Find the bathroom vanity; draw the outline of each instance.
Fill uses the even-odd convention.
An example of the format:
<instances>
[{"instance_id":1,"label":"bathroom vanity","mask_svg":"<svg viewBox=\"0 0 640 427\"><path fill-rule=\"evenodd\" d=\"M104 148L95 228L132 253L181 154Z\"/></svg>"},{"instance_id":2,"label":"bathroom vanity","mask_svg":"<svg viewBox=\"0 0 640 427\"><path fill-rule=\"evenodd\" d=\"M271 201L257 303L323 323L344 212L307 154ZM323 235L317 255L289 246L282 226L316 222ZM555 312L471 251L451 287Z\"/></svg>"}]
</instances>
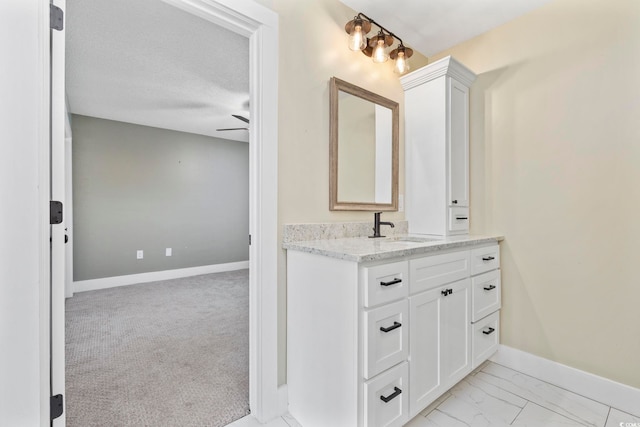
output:
<instances>
[{"instance_id":1,"label":"bathroom vanity","mask_svg":"<svg viewBox=\"0 0 640 427\"><path fill-rule=\"evenodd\" d=\"M353 238L284 243L287 251L287 377L290 413L305 427L363 427L402 426L489 357L498 347L500 298L500 236L466 236L431 238L424 236L400 236L383 239Z\"/></svg>"}]
</instances>

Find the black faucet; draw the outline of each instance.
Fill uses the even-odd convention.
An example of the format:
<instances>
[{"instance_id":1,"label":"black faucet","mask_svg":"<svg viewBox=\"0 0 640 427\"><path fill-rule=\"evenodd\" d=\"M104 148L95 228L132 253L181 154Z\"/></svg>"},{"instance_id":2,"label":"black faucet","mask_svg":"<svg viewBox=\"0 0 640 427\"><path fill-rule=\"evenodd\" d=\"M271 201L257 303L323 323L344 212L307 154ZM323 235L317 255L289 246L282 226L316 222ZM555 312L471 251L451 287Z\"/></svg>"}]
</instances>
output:
<instances>
[{"instance_id":1,"label":"black faucet","mask_svg":"<svg viewBox=\"0 0 640 427\"><path fill-rule=\"evenodd\" d=\"M374 227L373 229L374 233L371 237L370 235L369 238L375 238L386 237L382 235L380 233L380 226L383 225L387 225L391 227L392 228L394 228L394 224L391 222L386 222L380 221L380 217L382 212L375 212L374 215Z\"/></svg>"}]
</instances>

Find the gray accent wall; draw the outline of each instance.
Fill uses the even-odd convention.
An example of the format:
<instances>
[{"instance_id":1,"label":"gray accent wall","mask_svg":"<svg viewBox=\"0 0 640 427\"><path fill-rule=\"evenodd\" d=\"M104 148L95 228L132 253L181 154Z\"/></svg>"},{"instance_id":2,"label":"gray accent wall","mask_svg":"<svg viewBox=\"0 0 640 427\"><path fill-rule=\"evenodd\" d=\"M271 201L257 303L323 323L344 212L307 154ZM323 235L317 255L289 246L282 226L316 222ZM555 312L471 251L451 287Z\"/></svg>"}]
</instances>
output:
<instances>
[{"instance_id":1,"label":"gray accent wall","mask_svg":"<svg viewBox=\"0 0 640 427\"><path fill-rule=\"evenodd\" d=\"M235 262L248 260L249 190L249 148L247 143L77 115L72 116L73 147L74 281ZM144 259L136 259L136 250L144 250ZM172 248L172 257L165 256L165 248Z\"/></svg>"}]
</instances>

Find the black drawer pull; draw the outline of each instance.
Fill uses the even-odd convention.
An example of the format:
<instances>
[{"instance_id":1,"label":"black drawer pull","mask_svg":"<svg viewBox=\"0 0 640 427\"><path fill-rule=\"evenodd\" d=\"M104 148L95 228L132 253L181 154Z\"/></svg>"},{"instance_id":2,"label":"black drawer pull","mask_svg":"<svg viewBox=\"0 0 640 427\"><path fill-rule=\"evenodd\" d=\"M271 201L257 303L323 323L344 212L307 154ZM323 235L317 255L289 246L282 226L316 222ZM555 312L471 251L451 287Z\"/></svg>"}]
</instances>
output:
<instances>
[{"instance_id":1,"label":"black drawer pull","mask_svg":"<svg viewBox=\"0 0 640 427\"><path fill-rule=\"evenodd\" d=\"M496 286L495 285L491 285L487 287L484 287L485 292L486 291L490 291L496 288Z\"/></svg>"},{"instance_id":2,"label":"black drawer pull","mask_svg":"<svg viewBox=\"0 0 640 427\"><path fill-rule=\"evenodd\" d=\"M495 259L495 257L491 256L487 256L489 257L483 257L482 260L485 261L491 261Z\"/></svg>"},{"instance_id":3,"label":"black drawer pull","mask_svg":"<svg viewBox=\"0 0 640 427\"><path fill-rule=\"evenodd\" d=\"M402 324L394 321L394 323L392 326L388 327L380 327L380 331L387 333L402 326Z\"/></svg>"},{"instance_id":4,"label":"black drawer pull","mask_svg":"<svg viewBox=\"0 0 640 427\"><path fill-rule=\"evenodd\" d=\"M397 387L394 387L394 392L390 395L386 397L384 396L380 396L380 399L387 403L392 400L396 397L402 393L402 390Z\"/></svg>"},{"instance_id":5,"label":"black drawer pull","mask_svg":"<svg viewBox=\"0 0 640 427\"><path fill-rule=\"evenodd\" d=\"M445 289L441 291L441 293L444 297L445 296L449 295L453 293L453 290L451 289Z\"/></svg>"},{"instance_id":6,"label":"black drawer pull","mask_svg":"<svg viewBox=\"0 0 640 427\"><path fill-rule=\"evenodd\" d=\"M391 281L387 282L380 282L380 285L383 286L389 286L403 282L402 281L402 279L395 278Z\"/></svg>"},{"instance_id":7,"label":"black drawer pull","mask_svg":"<svg viewBox=\"0 0 640 427\"><path fill-rule=\"evenodd\" d=\"M494 328L489 327L488 330L482 330L483 334L488 335L492 334L495 330Z\"/></svg>"},{"instance_id":8,"label":"black drawer pull","mask_svg":"<svg viewBox=\"0 0 640 427\"><path fill-rule=\"evenodd\" d=\"M459 202L456 200L452 200L452 204L456 204Z\"/></svg>"},{"instance_id":9,"label":"black drawer pull","mask_svg":"<svg viewBox=\"0 0 640 427\"><path fill-rule=\"evenodd\" d=\"M457 216L456 215L456 220L467 220L468 218L469 217Z\"/></svg>"}]
</instances>

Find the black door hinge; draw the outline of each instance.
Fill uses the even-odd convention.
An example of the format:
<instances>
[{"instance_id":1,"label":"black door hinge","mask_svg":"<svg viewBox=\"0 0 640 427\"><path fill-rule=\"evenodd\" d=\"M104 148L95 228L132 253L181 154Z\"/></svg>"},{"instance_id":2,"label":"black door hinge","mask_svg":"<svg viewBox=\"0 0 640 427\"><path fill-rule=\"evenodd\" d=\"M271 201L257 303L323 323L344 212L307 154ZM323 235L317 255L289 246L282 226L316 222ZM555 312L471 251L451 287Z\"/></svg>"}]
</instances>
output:
<instances>
[{"instance_id":1,"label":"black door hinge","mask_svg":"<svg viewBox=\"0 0 640 427\"><path fill-rule=\"evenodd\" d=\"M64 24L64 13L62 9L50 3L50 28L59 31L63 30Z\"/></svg>"},{"instance_id":2,"label":"black door hinge","mask_svg":"<svg viewBox=\"0 0 640 427\"><path fill-rule=\"evenodd\" d=\"M50 201L50 224L59 224L63 222L63 206L62 202L56 201Z\"/></svg>"},{"instance_id":3,"label":"black door hinge","mask_svg":"<svg viewBox=\"0 0 640 427\"><path fill-rule=\"evenodd\" d=\"M249 245L251 245L251 235L249 235Z\"/></svg>"},{"instance_id":4,"label":"black door hinge","mask_svg":"<svg viewBox=\"0 0 640 427\"><path fill-rule=\"evenodd\" d=\"M50 419L53 420L59 417L63 414L64 408L64 402L62 393L51 397L50 398Z\"/></svg>"}]
</instances>

